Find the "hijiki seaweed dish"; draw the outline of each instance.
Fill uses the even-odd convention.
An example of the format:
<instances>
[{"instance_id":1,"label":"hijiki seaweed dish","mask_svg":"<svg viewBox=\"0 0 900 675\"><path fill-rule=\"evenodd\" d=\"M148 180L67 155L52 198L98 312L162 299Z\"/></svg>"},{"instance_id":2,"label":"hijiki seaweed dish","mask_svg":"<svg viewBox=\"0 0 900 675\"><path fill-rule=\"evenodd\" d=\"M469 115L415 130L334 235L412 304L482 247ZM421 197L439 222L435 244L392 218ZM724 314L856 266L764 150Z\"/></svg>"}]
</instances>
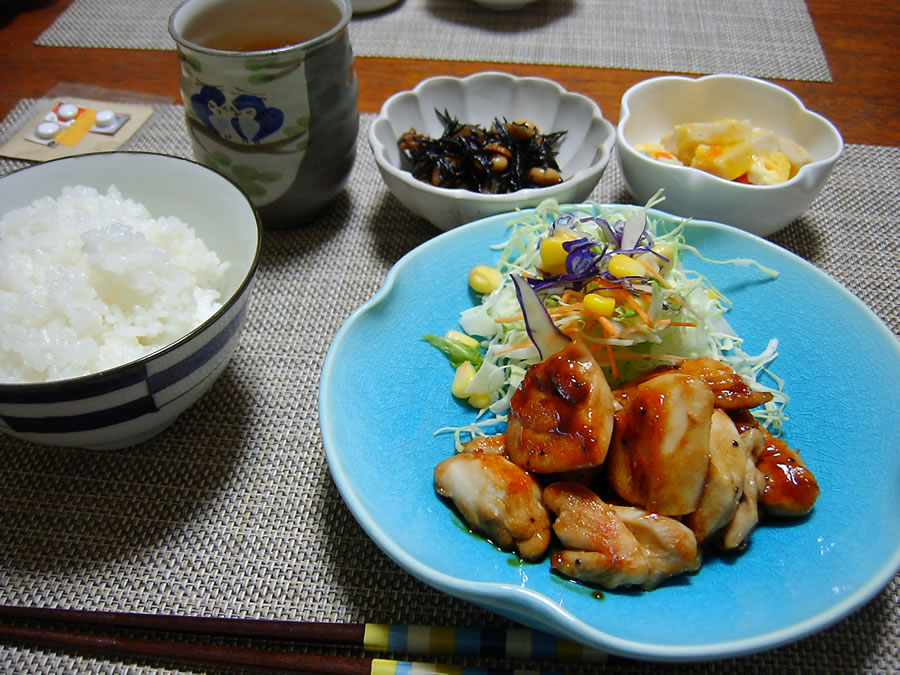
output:
<instances>
[{"instance_id":1,"label":"hijiki seaweed dish","mask_svg":"<svg viewBox=\"0 0 900 675\"><path fill-rule=\"evenodd\" d=\"M437 187L461 189L488 194L504 194L524 189L552 186L563 181L560 168L556 160L559 146L567 131L544 133L532 122L525 120L510 121L498 119L487 129L475 124L462 123L446 112L436 111L444 129L440 137L433 138L420 134L413 127L398 139L398 146L413 176L419 180Z\"/></svg>"}]
</instances>

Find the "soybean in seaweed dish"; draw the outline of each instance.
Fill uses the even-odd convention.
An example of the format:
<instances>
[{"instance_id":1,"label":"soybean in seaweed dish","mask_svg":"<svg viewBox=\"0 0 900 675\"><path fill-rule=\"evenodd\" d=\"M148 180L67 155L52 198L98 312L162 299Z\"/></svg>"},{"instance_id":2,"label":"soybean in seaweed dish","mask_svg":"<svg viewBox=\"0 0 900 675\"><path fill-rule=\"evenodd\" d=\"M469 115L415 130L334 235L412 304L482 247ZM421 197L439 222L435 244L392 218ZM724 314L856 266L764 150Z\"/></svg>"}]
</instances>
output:
<instances>
[{"instance_id":1,"label":"soybean in seaweed dish","mask_svg":"<svg viewBox=\"0 0 900 675\"><path fill-rule=\"evenodd\" d=\"M481 193L494 194L510 193L527 188L551 186L562 182L561 170L555 159L560 144L567 131L560 131L544 134L530 121L509 121L497 118L488 130L478 125L460 123L445 109L443 113L434 110L445 129L439 138L432 138L419 134L413 127L399 138L398 145L414 177L423 182L439 187L463 189Z\"/></svg>"}]
</instances>

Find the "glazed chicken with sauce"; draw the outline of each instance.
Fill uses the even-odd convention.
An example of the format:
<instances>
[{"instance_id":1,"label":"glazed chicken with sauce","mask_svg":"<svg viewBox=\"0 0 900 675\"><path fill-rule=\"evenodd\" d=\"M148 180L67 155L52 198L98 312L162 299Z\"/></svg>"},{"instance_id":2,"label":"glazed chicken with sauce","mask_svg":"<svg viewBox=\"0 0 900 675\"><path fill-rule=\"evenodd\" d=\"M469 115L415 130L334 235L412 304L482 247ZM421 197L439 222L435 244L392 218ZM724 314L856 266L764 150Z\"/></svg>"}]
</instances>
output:
<instances>
[{"instance_id":1,"label":"glazed chicken with sauce","mask_svg":"<svg viewBox=\"0 0 900 675\"><path fill-rule=\"evenodd\" d=\"M551 556L551 567L566 576L609 588L635 585L647 589L653 588L670 575L699 570L701 558L696 539L690 529L678 521L637 507L608 504L586 487L578 483L556 482L544 488L543 501L556 516L552 528L564 548Z\"/></svg>"},{"instance_id":2,"label":"glazed chicken with sauce","mask_svg":"<svg viewBox=\"0 0 900 675\"><path fill-rule=\"evenodd\" d=\"M502 550L516 550L524 560L539 560L546 552L551 540L549 515L541 499L541 488L535 479L501 454L476 451L456 454L442 461L436 468L434 474L436 489L439 494L452 500L470 526L483 534Z\"/></svg>"},{"instance_id":3,"label":"glazed chicken with sauce","mask_svg":"<svg viewBox=\"0 0 900 675\"><path fill-rule=\"evenodd\" d=\"M707 357L685 360L673 368L679 372L699 377L709 386L713 393L716 407L725 410L744 410L754 408L769 402L772 398L771 393L755 391L751 389L738 373L726 364Z\"/></svg>"},{"instance_id":4,"label":"glazed chicken with sauce","mask_svg":"<svg viewBox=\"0 0 900 675\"><path fill-rule=\"evenodd\" d=\"M684 522L694 533L698 542L702 542L712 534L726 526L733 518L744 494L744 479L747 468L748 453L734 424L725 412L719 409L714 409L711 415L708 450L709 454L709 464L705 482L700 499L695 510L685 516Z\"/></svg>"},{"instance_id":5,"label":"glazed chicken with sauce","mask_svg":"<svg viewBox=\"0 0 900 675\"><path fill-rule=\"evenodd\" d=\"M518 548L521 557L533 561L542 558L550 542L550 526L560 547L551 554L551 569L568 577L607 589L631 585L650 590L669 577L698 570L705 546L715 550L741 550L764 513L780 516L802 516L810 511L818 495L818 484L797 453L755 421L749 410L770 400L770 394L753 391L731 367L712 359L688 359L673 367L663 367L613 392L589 350L575 342L530 369L512 400L506 434L472 438L460 454L441 463L434 473L438 493L451 499L470 526L504 549ZM535 525L518 528L515 538L509 535L513 523L521 524L534 518ZM497 510L498 495L503 495L504 510ZM523 475L534 481L522 488Z\"/></svg>"},{"instance_id":6,"label":"glazed chicken with sauce","mask_svg":"<svg viewBox=\"0 0 900 675\"><path fill-rule=\"evenodd\" d=\"M572 342L561 351L530 368L512 399L506 433L506 452L510 459L525 469L539 474L554 473L600 466L605 460L613 428L614 399L603 372L587 348L577 342Z\"/></svg>"},{"instance_id":7,"label":"glazed chicken with sauce","mask_svg":"<svg viewBox=\"0 0 900 675\"><path fill-rule=\"evenodd\" d=\"M709 463L710 423L714 400L711 390L702 379L677 372L666 372L642 382L615 415L615 427L607 463L607 475L613 488L626 501L664 515L684 515L696 510L703 492Z\"/></svg>"},{"instance_id":8,"label":"glazed chicken with sauce","mask_svg":"<svg viewBox=\"0 0 900 675\"><path fill-rule=\"evenodd\" d=\"M754 448L753 457L760 489L760 503L766 512L778 516L797 517L805 515L811 510L819 495L819 486L812 472L805 464L796 451L792 449L782 440L775 437L757 422L747 410L741 410L733 416L737 428L743 437L751 440Z\"/></svg>"}]
</instances>

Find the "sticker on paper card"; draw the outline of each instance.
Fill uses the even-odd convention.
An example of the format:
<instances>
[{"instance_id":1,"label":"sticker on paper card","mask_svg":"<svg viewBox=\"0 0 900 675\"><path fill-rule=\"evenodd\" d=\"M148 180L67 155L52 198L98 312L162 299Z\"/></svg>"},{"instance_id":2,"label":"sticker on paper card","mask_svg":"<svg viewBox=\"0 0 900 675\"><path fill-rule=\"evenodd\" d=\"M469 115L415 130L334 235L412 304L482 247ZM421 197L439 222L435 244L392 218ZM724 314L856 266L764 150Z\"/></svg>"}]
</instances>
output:
<instances>
[{"instance_id":1,"label":"sticker on paper card","mask_svg":"<svg viewBox=\"0 0 900 675\"><path fill-rule=\"evenodd\" d=\"M26 133L25 140L49 146L60 144L75 148L90 133L106 134L111 136L117 133L132 115L109 108L96 109L81 106L65 101L61 101Z\"/></svg>"}]
</instances>

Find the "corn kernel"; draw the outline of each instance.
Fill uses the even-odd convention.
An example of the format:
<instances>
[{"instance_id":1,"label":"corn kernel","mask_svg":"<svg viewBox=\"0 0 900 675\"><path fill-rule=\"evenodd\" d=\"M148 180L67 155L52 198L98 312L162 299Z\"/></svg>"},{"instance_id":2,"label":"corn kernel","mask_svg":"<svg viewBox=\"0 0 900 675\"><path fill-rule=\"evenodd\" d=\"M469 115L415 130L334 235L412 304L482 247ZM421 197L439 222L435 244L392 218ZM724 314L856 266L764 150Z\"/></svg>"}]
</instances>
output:
<instances>
[{"instance_id":1,"label":"corn kernel","mask_svg":"<svg viewBox=\"0 0 900 675\"><path fill-rule=\"evenodd\" d=\"M468 282L471 288L476 292L482 294L487 294L492 292L502 284L503 277L499 271L493 267L483 264L473 266L469 273Z\"/></svg>"},{"instance_id":2,"label":"corn kernel","mask_svg":"<svg viewBox=\"0 0 900 675\"><path fill-rule=\"evenodd\" d=\"M563 247L564 242L576 239L576 235L570 231L566 230L558 230L553 235L542 240L540 248L541 263L540 268L545 272L551 274L560 274L565 273L566 269L565 265L568 254Z\"/></svg>"},{"instance_id":3,"label":"corn kernel","mask_svg":"<svg viewBox=\"0 0 900 675\"><path fill-rule=\"evenodd\" d=\"M468 361L464 361L461 365L457 367L451 387L451 393L458 398L467 398L466 389L474 378L476 374L475 368L472 363Z\"/></svg>"},{"instance_id":4,"label":"corn kernel","mask_svg":"<svg viewBox=\"0 0 900 675\"><path fill-rule=\"evenodd\" d=\"M672 244L663 242L655 245L652 247L653 254L649 254L659 272L666 273L672 266L675 259L675 249Z\"/></svg>"},{"instance_id":5,"label":"corn kernel","mask_svg":"<svg viewBox=\"0 0 900 675\"><path fill-rule=\"evenodd\" d=\"M616 305L615 299L611 297L607 297L594 292L584 295L583 303L586 311L597 316L603 316L607 317L612 315Z\"/></svg>"},{"instance_id":6,"label":"corn kernel","mask_svg":"<svg viewBox=\"0 0 900 675\"><path fill-rule=\"evenodd\" d=\"M626 254L614 254L609 262L608 271L617 278L639 276L646 276L647 270L638 262Z\"/></svg>"},{"instance_id":7,"label":"corn kernel","mask_svg":"<svg viewBox=\"0 0 900 675\"><path fill-rule=\"evenodd\" d=\"M674 256L674 248L672 244L664 242L660 242L653 246L652 251L668 259L668 260L672 260Z\"/></svg>"},{"instance_id":8,"label":"corn kernel","mask_svg":"<svg viewBox=\"0 0 900 675\"><path fill-rule=\"evenodd\" d=\"M568 254L563 247L563 239L547 238L542 241L540 248L541 260L541 269L548 273L554 274L565 270L565 262Z\"/></svg>"},{"instance_id":9,"label":"corn kernel","mask_svg":"<svg viewBox=\"0 0 900 675\"><path fill-rule=\"evenodd\" d=\"M487 408L491 402L489 393L477 393L468 397L469 404L476 408L481 409Z\"/></svg>"},{"instance_id":10,"label":"corn kernel","mask_svg":"<svg viewBox=\"0 0 900 675\"><path fill-rule=\"evenodd\" d=\"M444 337L449 340L471 347L475 347L479 345L478 341L466 334L460 331L453 329L451 329L446 332Z\"/></svg>"}]
</instances>

